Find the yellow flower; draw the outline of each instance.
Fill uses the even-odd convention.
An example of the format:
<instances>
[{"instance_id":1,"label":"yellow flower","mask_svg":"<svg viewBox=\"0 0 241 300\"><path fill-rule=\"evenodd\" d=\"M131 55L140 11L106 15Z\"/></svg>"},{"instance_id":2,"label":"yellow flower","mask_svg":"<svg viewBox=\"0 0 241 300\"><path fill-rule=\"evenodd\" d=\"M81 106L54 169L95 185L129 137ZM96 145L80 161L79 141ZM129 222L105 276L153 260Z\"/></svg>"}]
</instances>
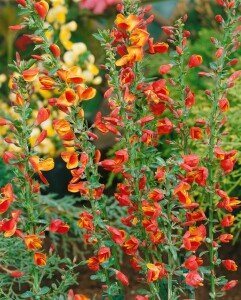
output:
<instances>
[{"instance_id":1,"label":"yellow flower","mask_svg":"<svg viewBox=\"0 0 241 300\"><path fill-rule=\"evenodd\" d=\"M55 6L49 10L46 20L50 23L55 23L64 24L66 21L66 15L68 11L66 7L61 5L57 5Z\"/></svg>"}]
</instances>

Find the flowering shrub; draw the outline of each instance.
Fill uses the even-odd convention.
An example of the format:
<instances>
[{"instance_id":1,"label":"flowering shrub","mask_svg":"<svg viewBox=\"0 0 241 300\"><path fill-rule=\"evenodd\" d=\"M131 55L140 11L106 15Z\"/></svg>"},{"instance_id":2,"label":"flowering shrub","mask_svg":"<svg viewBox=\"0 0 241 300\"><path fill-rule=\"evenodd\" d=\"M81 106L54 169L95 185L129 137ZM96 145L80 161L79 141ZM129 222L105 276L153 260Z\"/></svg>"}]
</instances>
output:
<instances>
[{"instance_id":1,"label":"flowering shrub","mask_svg":"<svg viewBox=\"0 0 241 300\"><path fill-rule=\"evenodd\" d=\"M184 295L195 299L195 290L207 282L210 286L209 299L221 297L237 284L237 280L228 281L225 277L217 275L217 269L222 265L229 271L237 271L236 262L230 259L220 260L219 255L221 244L230 242L234 236L228 232L235 219L232 211L240 205L241 201L228 195L222 186L222 178L233 171L237 158L235 149L227 150L223 147L222 137L225 133L226 115L229 109L228 90L233 87L241 72L232 68L238 63L235 52L240 45L239 38L241 29L238 11L240 1L216 0L225 13L215 16L215 21L223 27L222 39L212 37L211 42L214 46L214 60L209 67L199 73L199 77L209 77L212 83L205 93L210 112L204 117L192 116L191 111L196 101L195 91L185 83L191 69L198 68L203 64L202 55L188 52L188 39L191 33L185 29L187 14L176 21L174 25L161 27L168 37L167 42L154 41L147 29L154 16L147 17L151 7L140 7L137 1L126 0L117 5L118 13L112 30L100 30L95 36L105 49L106 63L101 66L106 72L109 87L104 95L110 109L110 114L104 117L99 111L92 125L86 123L83 103L96 97L96 89L88 86L78 65L65 65L60 61L61 49L50 37L51 27L45 27L44 22L48 16L49 4L45 1L16 0L21 14L26 14L21 24L11 26L12 31L27 27L32 31L31 39L41 53L31 55L32 59L24 62L16 52L16 61L9 67L14 71L11 90L15 97L13 104L17 119L0 119L1 126L8 126L13 134L4 141L17 147L20 151L4 151L3 162L13 167L14 181L3 186L0 213L4 216L0 224L2 252L4 257L4 264L1 268L6 274L2 292L4 299L30 298L41 299L42 295L50 299L88 299L83 294L75 294L71 288L76 278L75 267L86 264L95 274L90 279L101 281L103 299L124 299L124 287L129 285L128 273L124 275L118 253L123 253L130 258L130 263L143 287L137 291L136 300L147 299L177 299ZM77 225L80 229L80 240L93 248L93 254L80 262L68 258L60 259L46 243L45 233L65 235L71 227L61 216L43 222L41 207L39 203L40 181L48 185L44 172L54 169L53 158L40 157L36 147L46 139L48 132L39 126L50 118L51 109L42 105L33 121L32 99L33 83L38 79L42 90L58 89L56 97L48 99L48 105L61 112L53 122L53 127L66 149L60 154L72 176L68 186L69 192L80 194L79 199L88 201L89 205L79 210ZM113 218L107 206L108 200L99 172L99 168L122 177L112 198L118 204L121 215L120 221ZM110 133L115 135L116 147L113 157L106 159L101 158L101 152L94 144L100 134ZM169 52L170 60L159 67L160 78L146 78L143 61ZM32 132L37 127L39 134L34 142L29 141ZM14 262L14 246L22 253ZM51 286L43 285L44 279L56 280ZM168 156L162 154L164 145L168 146L169 152ZM20 282L20 291L15 287L14 282ZM69 44L64 41L63 46L68 50ZM9 289L9 277L14 278ZM176 70L175 76L171 76L171 70ZM63 30L67 30L67 25L62 25Z\"/></svg>"}]
</instances>

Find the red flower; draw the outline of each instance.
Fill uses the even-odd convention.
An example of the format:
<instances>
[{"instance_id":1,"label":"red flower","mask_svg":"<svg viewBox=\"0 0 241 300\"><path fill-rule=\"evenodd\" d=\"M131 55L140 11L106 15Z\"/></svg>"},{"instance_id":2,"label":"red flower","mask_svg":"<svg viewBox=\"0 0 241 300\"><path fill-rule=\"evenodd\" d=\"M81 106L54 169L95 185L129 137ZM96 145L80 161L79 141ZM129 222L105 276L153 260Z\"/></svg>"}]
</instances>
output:
<instances>
[{"instance_id":1,"label":"red flower","mask_svg":"<svg viewBox=\"0 0 241 300\"><path fill-rule=\"evenodd\" d=\"M193 288L198 288L198 287L203 285L202 283L204 279L203 279L197 271L193 271L189 273L188 273L186 277L186 284L195 287Z\"/></svg>"},{"instance_id":2,"label":"red flower","mask_svg":"<svg viewBox=\"0 0 241 300\"><path fill-rule=\"evenodd\" d=\"M191 196L186 192L192 187L189 184L183 181L181 181L175 189L174 191L174 195L178 194L177 195L179 200L182 204L188 205L192 203L192 199Z\"/></svg>"},{"instance_id":3,"label":"red flower","mask_svg":"<svg viewBox=\"0 0 241 300\"><path fill-rule=\"evenodd\" d=\"M110 258L111 255L110 248L106 247L101 247L98 252L98 257L99 263L102 263Z\"/></svg>"},{"instance_id":4,"label":"red flower","mask_svg":"<svg viewBox=\"0 0 241 300\"><path fill-rule=\"evenodd\" d=\"M167 43L161 42L157 42L153 44L153 40L155 39L151 38L148 41L148 45L149 47L147 51L150 54L160 53L164 53L168 51L169 45Z\"/></svg>"},{"instance_id":5,"label":"red flower","mask_svg":"<svg viewBox=\"0 0 241 300\"><path fill-rule=\"evenodd\" d=\"M83 228L87 230L92 231L94 230L94 226L92 222L93 218L94 219L93 215L87 212L83 212L81 213L80 214L80 219L77 224L81 228Z\"/></svg>"},{"instance_id":6,"label":"red flower","mask_svg":"<svg viewBox=\"0 0 241 300\"><path fill-rule=\"evenodd\" d=\"M205 215L203 211L204 210L197 210L199 211L195 211L191 213L192 212L186 212L186 218L189 223L191 221L196 222L201 221L205 219L206 219Z\"/></svg>"},{"instance_id":7,"label":"red flower","mask_svg":"<svg viewBox=\"0 0 241 300\"><path fill-rule=\"evenodd\" d=\"M50 115L50 110L43 107L41 107L38 112L37 117L35 123L36 126L39 125L48 119Z\"/></svg>"},{"instance_id":8,"label":"red flower","mask_svg":"<svg viewBox=\"0 0 241 300\"><path fill-rule=\"evenodd\" d=\"M190 130L190 135L192 139L196 139L199 140L203 138L203 136L202 129L198 127L191 127Z\"/></svg>"},{"instance_id":9,"label":"red flower","mask_svg":"<svg viewBox=\"0 0 241 300\"><path fill-rule=\"evenodd\" d=\"M233 260L223 260L222 262L224 266L225 266L227 270L232 271L237 271L238 266L237 265Z\"/></svg>"},{"instance_id":10,"label":"red flower","mask_svg":"<svg viewBox=\"0 0 241 300\"><path fill-rule=\"evenodd\" d=\"M49 6L47 2L43 0L39 1L41 2L36 2L34 5L35 9L41 18L44 20L48 12L49 8Z\"/></svg>"},{"instance_id":11,"label":"red flower","mask_svg":"<svg viewBox=\"0 0 241 300\"><path fill-rule=\"evenodd\" d=\"M134 255L136 252L138 248L139 244L139 242L137 238L133 236L130 236L130 239L125 242L122 247L122 250L128 255Z\"/></svg>"},{"instance_id":12,"label":"red flower","mask_svg":"<svg viewBox=\"0 0 241 300\"><path fill-rule=\"evenodd\" d=\"M129 281L127 277L121 272L117 270L115 270L115 274L117 278L122 284L127 286L129 285Z\"/></svg>"},{"instance_id":13,"label":"red flower","mask_svg":"<svg viewBox=\"0 0 241 300\"><path fill-rule=\"evenodd\" d=\"M59 58L60 56L60 50L59 46L55 44L51 44L49 48L50 50L56 58Z\"/></svg>"},{"instance_id":14,"label":"red flower","mask_svg":"<svg viewBox=\"0 0 241 300\"><path fill-rule=\"evenodd\" d=\"M202 61L202 56L194 54L190 57L188 64L188 68L192 68L198 66L202 63L203 59Z\"/></svg>"},{"instance_id":15,"label":"red flower","mask_svg":"<svg viewBox=\"0 0 241 300\"><path fill-rule=\"evenodd\" d=\"M137 295L135 298L135 300L148 300L149 299L147 295L143 296L141 295Z\"/></svg>"},{"instance_id":16,"label":"red flower","mask_svg":"<svg viewBox=\"0 0 241 300\"><path fill-rule=\"evenodd\" d=\"M231 234L223 234L218 237L218 238L221 242L225 243L229 243L233 238L233 235Z\"/></svg>"},{"instance_id":17,"label":"red flower","mask_svg":"<svg viewBox=\"0 0 241 300\"><path fill-rule=\"evenodd\" d=\"M99 262L98 258L94 256L92 257L91 257L87 260L88 268L93 271L98 271L100 269Z\"/></svg>"},{"instance_id":18,"label":"red flower","mask_svg":"<svg viewBox=\"0 0 241 300\"><path fill-rule=\"evenodd\" d=\"M168 134L172 131L173 127L173 124L171 122L168 118L166 118L162 120L158 120L158 122L156 124L158 134Z\"/></svg>"},{"instance_id":19,"label":"red flower","mask_svg":"<svg viewBox=\"0 0 241 300\"><path fill-rule=\"evenodd\" d=\"M197 166L200 160L200 159L197 155L191 154L189 155L182 155L183 161L184 159L184 164L190 166L188 167L193 167ZM179 165L182 167L183 164Z\"/></svg>"},{"instance_id":20,"label":"red flower","mask_svg":"<svg viewBox=\"0 0 241 300\"><path fill-rule=\"evenodd\" d=\"M232 215L228 215L224 217L221 222L221 226L225 227L229 227L233 225L234 220L234 216Z\"/></svg>"},{"instance_id":21,"label":"red flower","mask_svg":"<svg viewBox=\"0 0 241 300\"><path fill-rule=\"evenodd\" d=\"M31 69L23 71L22 74L24 81L29 82L30 82L34 81L37 77L39 72L38 68L33 68L35 69Z\"/></svg>"},{"instance_id":22,"label":"red flower","mask_svg":"<svg viewBox=\"0 0 241 300\"><path fill-rule=\"evenodd\" d=\"M230 105L228 100L227 98L223 98L223 99L218 100L220 110L223 112L227 112L229 108Z\"/></svg>"},{"instance_id":23,"label":"red flower","mask_svg":"<svg viewBox=\"0 0 241 300\"><path fill-rule=\"evenodd\" d=\"M137 271L143 270L142 269L141 265L140 267L139 264L141 261L142 263L142 259L138 256L133 256L130 260L130 262L133 268Z\"/></svg>"},{"instance_id":24,"label":"red flower","mask_svg":"<svg viewBox=\"0 0 241 300\"><path fill-rule=\"evenodd\" d=\"M16 2L20 5L24 7L26 7L27 4L25 0L16 0Z\"/></svg>"},{"instance_id":25,"label":"red flower","mask_svg":"<svg viewBox=\"0 0 241 300\"><path fill-rule=\"evenodd\" d=\"M187 173L186 177L188 182L192 182L194 181L202 187L204 187L206 185L206 181L208 176L208 169L204 167L195 167L192 171Z\"/></svg>"},{"instance_id":26,"label":"red flower","mask_svg":"<svg viewBox=\"0 0 241 300\"><path fill-rule=\"evenodd\" d=\"M159 231L154 232L156 233L150 233L150 240L151 240L153 244L162 244L164 240L165 237L163 232L159 230Z\"/></svg>"},{"instance_id":27,"label":"red flower","mask_svg":"<svg viewBox=\"0 0 241 300\"><path fill-rule=\"evenodd\" d=\"M49 229L51 232L55 232L63 234L68 232L69 230L70 229L68 224L64 223L62 220L58 219L54 219L53 221L52 219L50 226L49 224Z\"/></svg>"},{"instance_id":28,"label":"red flower","mask_svg":"<svg viewBox=\"0 0 241 300\"><path fill-rule=\"evenodd\" d=\"M146 265L148 269L147 274L147 282L151 282L162 279L165 274L166 271L165 270L163 262L162 264L157 262L158 263L154 263L156 264L149 263Z\"/></svg>"},{"instance_id":29,"label":"red flower","mask_svg":"<svg viewBox=\"0 0 241 300\"><path fill-rule=\"evenodd\" d=\"M113 241L117 244L123 245L122 244L124 243L126 236L126 232L123 230L119 230L111 226L108 226L107 229L112 235L111 237Z\"/></svg>"},{"instance_id":30,"label":"red flower","mask_svg":"<svg viewBox=\"0 0 241 300\"><path fill-rule=\"evenodd\" d=\"M164 74L168 73L168 72L172 67L174 65L170 64L166 64L168 65L164 65L160 66L159 71L160 74Z\"/></svg>"},{"instance_id":31,"label":"red flower","mask_svg":"<svg viewBox=\"0 0 241 300\"><path fill-rule=\"evenodd\" d=\"M153 201L159 201L163 199L164 197L164 196L161 190L156 188L153 189L153 190L148 193L148 198L152 200Z\"/></svg>"},{"instance_id":32,"label":"red flower","mask_svg":"<svg viewBox=\"0 0 241 300\"><path fill-rule=\"evenodd\" d=\"M195 94L188 89L188 91L186 91L185 104L186 107L188 108L192 107L195 103Z\"/></svg>"},{"instance_id":33,"label":"red flower","mask_svg":"<svg viewBox=\"0 0 241 300\"><path fill-rule=\"evenodd\" d=\"M232 280L230 281L224 285L222 289L220 290L225 291L226 291L231 289L237 285L238 281L239 280Z\"/></svg>"},{"instance_id":34,"label":"red flower","mask_svg":"<svg viewBox=\"0 0 241 300\"><path fill-rule=\"evenodd\" d=\"M10 273L11 277L16 278L22 277L24 274L24 272L18 271L13 271Z\"/></svg>"},{"instance_id":35,"label":"red flower","mask_svg":"<svg viewBox=\"0 0 241 300\"><path fill-rule=\"evenodd\" d=\"M198 227L190 227L188 231L184 234L183 239L183 244L184 248L190 251L196 251L199 246L200 246L202 241L204 241L204 240L206 236L206 229L204 225L203 224Z\"/></svg>"},{"instance_id":36,"label":"red flower","mask_svg":"<svg viewBox=\"0 0 241 300\"><path fill-rule=\"evenodd\" d=\"M201 258L197 257L194 255L191 256L187 259L186 260L184 264L184 267L190 270L191 271L195 271L197 270L199 266L203 264L203 260Z\"/></svg>"}]
</instances>

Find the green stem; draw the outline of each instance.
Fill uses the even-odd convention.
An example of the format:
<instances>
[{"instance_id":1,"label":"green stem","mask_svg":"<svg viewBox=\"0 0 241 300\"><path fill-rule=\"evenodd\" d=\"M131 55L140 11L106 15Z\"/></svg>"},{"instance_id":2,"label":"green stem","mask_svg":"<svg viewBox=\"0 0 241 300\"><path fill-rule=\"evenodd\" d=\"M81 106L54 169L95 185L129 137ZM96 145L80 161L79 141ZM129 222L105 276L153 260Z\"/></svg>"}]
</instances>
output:
<instances>
[{"instance_id":1,"label":"green stem","mask_svg":"<svg viewBox=\"0 0 241 300\"><path fill-rule=\"evenodd\" d=\"M227 23L226 30L223 37L222 44L224 48L224 53L220 59L215 83L215 88L212 107L212 112L210 118L210 136L208 150L208 156L209 160L208 167L208 184L209 190L208 194L209 212L209 223L208 234L210 242L209 246L210 266L210 278L211 292L210 296L212 300L216 300L215 277L215 269L214 256L216 251L213 246L214 234L214 217L215 205L213 197L215 193L215 189L214 172L215 171L214 164L214 151L217 140L218 128L217 116L218 112L218 102L219 98L223 91L222 82L222 78L225 64L225 60L227 56L227 48L228 38L230 37L232 26L232 9L229 13Z\"/></svg>"}]
</instances>

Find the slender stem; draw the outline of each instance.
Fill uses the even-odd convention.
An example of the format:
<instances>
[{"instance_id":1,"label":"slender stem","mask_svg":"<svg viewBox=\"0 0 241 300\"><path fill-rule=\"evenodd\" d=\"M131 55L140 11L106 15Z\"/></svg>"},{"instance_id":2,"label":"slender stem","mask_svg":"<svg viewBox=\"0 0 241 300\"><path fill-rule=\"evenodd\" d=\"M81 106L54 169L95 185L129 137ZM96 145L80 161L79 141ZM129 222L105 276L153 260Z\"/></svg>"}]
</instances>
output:
<instances>
[{"instance_id":1,"label":"slender stem","mask_svg":"<svg viewBox=\"0 0 241 300\"><path fill-rule=\"evenodd\" d=\"M210 279L211 291L210 296L212 300L216 300L215 277L215 267L214 256L216 251L213 246L214 232L214 217L215 205L213 197L215 192L214 170L214 149L217 141L218 125L217 117L218 111L218 102L220 95L223 90L222 85L221 86L223 72L224 70L225 60L227 57L227 43L231 33L232 23L232 11L230 11L228 16L227 25L222 42L224 49L224 53L219 60L219 65L217 68L217 74L215 82L215 87L213 99L212 104L212 111L209 122L210 126L210 136L208 148L208 156L209 160L208 167L208 185L209 189L208 193L209 213L208 235L210 240L209 248L210 264Z\"/></svg>"}]
</instances>

